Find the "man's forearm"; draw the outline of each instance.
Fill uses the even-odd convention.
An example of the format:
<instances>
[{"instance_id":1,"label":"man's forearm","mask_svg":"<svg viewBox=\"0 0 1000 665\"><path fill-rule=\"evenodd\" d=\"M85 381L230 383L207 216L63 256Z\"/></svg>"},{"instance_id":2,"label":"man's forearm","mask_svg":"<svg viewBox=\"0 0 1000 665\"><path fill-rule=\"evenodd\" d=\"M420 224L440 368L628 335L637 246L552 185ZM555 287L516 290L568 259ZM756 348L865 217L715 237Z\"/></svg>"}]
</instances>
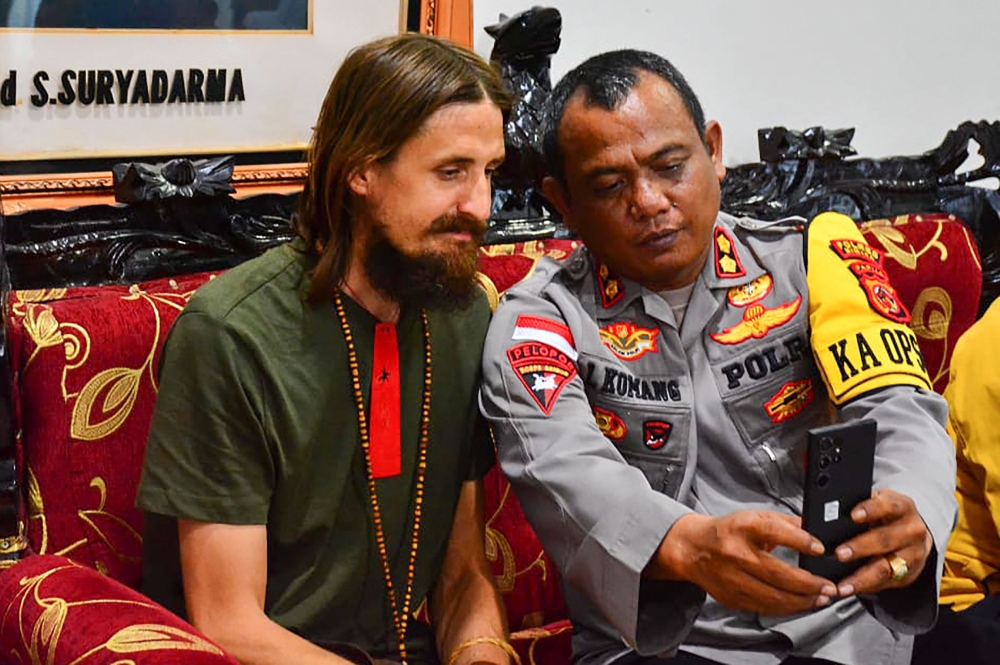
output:
<instances>
[{"instance_id":1,"label":"man's forearm","mask_svg":"<svg viewBox=\"0 0 1000 665\"><path fill-rule=\"evenodd\" d=\"M479 638L491 638L507 641L506 621L500 598L488 571L470 570L462 575L451 579L441 578L430 598L430 612L434 624L438 649L442 664L447 664L455 651L464 643ZM471 665L476 663L501 664L505 665L511 661L503 648L495 644L483 642L462 649L455 661L456 665Z\"/></svg>"},{"instance_id":2,"label":"man's forearm","mask_svg":"<svg viewBox=\"0 0 1000 665\"><path fill-rule=\"evenodd\" d=\"M205 620L194 625L244 665L288 665L292 663L304 665L351 665L351 661L346 660L321 648L270 620L265 614L254 609L239 616L227 616L217 621Z\"/></svg>"}]
</instances>

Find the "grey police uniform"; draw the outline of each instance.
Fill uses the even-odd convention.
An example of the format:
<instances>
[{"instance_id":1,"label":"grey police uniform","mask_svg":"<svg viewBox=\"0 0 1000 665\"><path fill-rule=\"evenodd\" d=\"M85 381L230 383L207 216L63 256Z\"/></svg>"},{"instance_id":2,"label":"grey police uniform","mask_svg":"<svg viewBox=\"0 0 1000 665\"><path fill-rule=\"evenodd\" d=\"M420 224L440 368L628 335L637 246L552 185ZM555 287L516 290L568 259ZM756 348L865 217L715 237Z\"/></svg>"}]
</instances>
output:
<instances>
[{"instance_id":1,"label":"grey police uniform","mask_svg":"<svg viewBox=\"0 0 1000 665\"><path fill-rule=\"evenodd\" d=\"M506 293L494 317L485 345L481 409L494 428L502 469L510 479L525 512L559 570L574 626L574 661L582 664L625 662L635 654L668 656L678 648L721 662L771 665L794 653L857 665L909 663L913 634L930 628L935 621L943 551L955 517L953 448L944 428L947 407L938 395L927 389L916 341L909 329L869 309L876 323L843 334L814 358L815 335L810 323L810 291L819 288L806 277L802 219L769 224L720 214L714 227L713 253L695 284L680 329L662 296L611 273L582 247L563 262L540 261L533 275ZM642 580L641 573L675 520L691 511L717 516L748 508L801 515L806 429L838 419L872 418L879 422L874 485L910 495L934 538L934 547L923 575L909 587L866 598L847 598L823 609L789 617L772 617L726 609L691 583ZM795 565L798 554L779 547L774 554ZM859 384L870 369L879 380ZM840 380L856 380L851 394ZM842 400L838 417L830 399Z\"/></svg>"}]
</instances>

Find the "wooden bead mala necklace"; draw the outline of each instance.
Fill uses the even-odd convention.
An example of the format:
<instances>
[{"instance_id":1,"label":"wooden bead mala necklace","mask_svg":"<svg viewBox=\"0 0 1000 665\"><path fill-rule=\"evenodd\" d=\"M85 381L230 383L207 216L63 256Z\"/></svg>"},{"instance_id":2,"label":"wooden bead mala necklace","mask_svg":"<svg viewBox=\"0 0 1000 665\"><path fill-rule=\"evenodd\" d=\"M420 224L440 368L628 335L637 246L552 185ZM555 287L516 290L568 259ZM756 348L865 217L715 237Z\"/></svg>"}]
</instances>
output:
<instances>
[{"instance_id":1,"label":"wooden bead mala necklace","mask_svg":"<svg viewBox=\"0 0 1000 665\"><path fill-rule=\"evenodd\" d=\"M425 358L417 462L417 475L414 493L413 523L406 582L403 597L402 608L398 605L386 543L374 474L372 470L371 441L360 378L360 371L352 332L348 323L340 293L334 295L334 303L346 344L352 385L358 418L359 437L365 455L367 482L373 517L377 547L383 569L385 584L398 641L398 650L402 664L407 665L406 636L412 601L416 559L418 550L427 462L432 378L432 358L429 322L425 310L421 311Z\"/></svg>"}]
</instances>

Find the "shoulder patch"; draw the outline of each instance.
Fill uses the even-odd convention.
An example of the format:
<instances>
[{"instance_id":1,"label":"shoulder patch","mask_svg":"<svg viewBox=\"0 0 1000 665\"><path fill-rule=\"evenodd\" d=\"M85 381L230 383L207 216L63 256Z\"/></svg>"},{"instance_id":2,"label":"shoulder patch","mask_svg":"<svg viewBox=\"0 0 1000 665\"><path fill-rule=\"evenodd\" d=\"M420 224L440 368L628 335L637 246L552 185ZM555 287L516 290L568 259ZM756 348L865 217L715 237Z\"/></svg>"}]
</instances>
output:
<instances>
[{"instance_id":1,"label":"shoulder patch","mask_svg":"<svg viewBox=\"0 0 1000 665\"><path fill-rule=\"evenodd\" d=\"M624 286L619 278L613 275L608 267L605 264L601 263L596 267L598 288L601 298L603 307L606 309L611 307L621 300L624 295Z\"/></svg>"},{"instance_id":2,"label":"shoulder patch","mask_svg":"<svg viewBox=\"0 0 1000 665\"><path fill-rule=\"evenodd\" d=\"M519 315L516 321L512 339L517 340L528 340L541 342L555 348L564 353L574 362L578 356L572 334L568 326L560 322L539 316Z\"/></svg>"},{"instance_id":3,"label":"shoulder patch","mask_svg":"<svg viewBox=\"0 0 1000 665\"><path fill-rule=\"evenodd\" d=\"M855 261L850 266L851 271L857 278L872 308L884 317L895 322L906 324L910 322L911 316L892 284L888 275L882 267L866 261Z\"/></svg>"},{"instance_id":4,"label":"shoulder patch","mask_svg":"<svg viewBox=\"0 0 1000 665\"><path fill-rule=\"evenodd\" d=\"M563 388L577 373L576 367L567 354L548 344L537 342L523 342L508 349L507 354L510 364L522 383L541 410L548 416Z\"/></svg>"},{"instance_id":5,"label":"shoulder patch","mask_svg":"<svg viewBox=\"0 0 1000 665\"><path fill-rule=\"evenodd\" d=\"M872 247L865 242L847 238L849 239L832 239L830 242L831 247L836 254L845 260L852 260L856 259L864 261L868 261L877 265L881 266L883 259L883 253L876 248Z\"/></svg>"},{"instance_id":6,"label":"shoulder patch","mask_svg":"<svg viewBox=\"0 0 1000 665\"><path fill-rule=\"evenodd\" d=\"M814 399L815 395L811 378L786 383L763 405L773 424L779 424L788 420L802 412Z\"/></svg>"},{"instance_id":7,"label":"shoulder patch","mask_svg":"<svg viewBox=\"0 0 1000 665\"><path fill-rule=\"evenodd\" d=\"M619 322L610 324L599 329L600 340L616 356L624 360L633 361L648 353L658 352L657 341L659 330L655 328L641 328L630 322Z\"/></svg>"},{"instance_id":8,"label":"shoulder patch","mask_svg":"<svg viewBox=\"0 0 1000 665\"><path fill-rule=\"evenodd\" d=\"M767 296L773 288L773 280L769 274L765 273L747 284L731 288L728 292L728 300L733 306L742 307L755 303Z\"/></svg>"},{"instance_id":9,"label":"shoulder patch","mask_svg":"<svg viewBox=\"0 0 1000 665\"><path fill-rule=\"evenodd\" d=\"M808 229L807 270L811 347L831 400L838 405L881 387L907 385L930 390L930 384L916 337L908 325L910 315L890 281L883 263L883 253L867 243L853 220L837 213L823 213L812 220Z\"/></svg>"},{"instance_id":10,"label":"shoulder patch","mask_svg":"<svg viewBox=\"0 0 1000 665\"><path fill-rule=\"evenodd\" d=\"M718 277L735 278L745 276L746 272L736 252L735 246L727 231L722 226L716 226L714 236L714 247L715 269Z\"/></svg>"},{"instance_id":11,"label":"shoulder patch","mask_svg":"<svg viewBox=\"0 0 1000 665\"><path fill-rule=\"evenodd\" d=\"M618 415L611 411L598 407L593 407L593 413L598 427L607 438L615 441L619 441L625 437L627 430L625 423Z\"/></svg>"},{"instance_id":12,"label":"shoulder patch","mask_svg":"<svg viewBox=\"0 0 1000 665\"><path fill-rule=\"evenodd\" d=\"M741 343L751 338L760 339L764 337L772 330L783 325L792 319L799 310L801 303L801 296L797 296L794 301L769 309L758 303L747 308L743 313L743 319L737 324L718 333L711 333L709 337L722 344L732 345Z\"/></svg>"}]
</instances>

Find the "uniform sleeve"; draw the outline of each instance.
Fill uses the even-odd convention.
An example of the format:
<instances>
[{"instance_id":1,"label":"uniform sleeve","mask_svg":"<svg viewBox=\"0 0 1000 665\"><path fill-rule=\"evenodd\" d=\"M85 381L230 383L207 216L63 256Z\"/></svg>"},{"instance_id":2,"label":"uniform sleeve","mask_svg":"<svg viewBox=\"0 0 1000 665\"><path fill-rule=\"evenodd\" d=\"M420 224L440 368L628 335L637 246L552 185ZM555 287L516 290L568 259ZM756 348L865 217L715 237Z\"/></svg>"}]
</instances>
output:
<instances>
[{"instance_id":1,"label":"uniform sleeve","mask_svg":"<svg viewBox=\"0 0 1000 665\"><path fill-rule=\"evenodd\" d=\"M864 602L884 626L906 633L922 632L931 628L935 622L945 546L955 521L957 506L954 496L956 471L954 447L946 432L947 408L943 398L932 391L916 337L908 326L909 316L882 266L882 252L868 245L852 219L839 214L825 213L809 223L807 257L812 348L830 395L845 420L872 418L879 424L873 487L892 489L911 498L933 538L934 546L921 577L905 589L887 590Z\"/></svg>"},{"instance_id":2,"label":"uniform sleeve","mask_svg":"<svg viewBox=\"0 0 1000 665\"><path fill-rule=\"evenodd\" d=\"M166 342L161 363L159 390L152 420L137 503L143 510L170 516L201 521L234 524L265 524L274 482L274 469L265 432L260 380L247 349L223 324L205 314L185 312L178 317Z\"/></svg>"},{"instance_id":3,"label":"uniform sleeve","mask_svg":"<svg viewBox=\"0 0 1000 665\"><path fill-rule=\"evenodd\" d=\"M522 508L565 581L585 596L619 632L626 643L644 656L674 650L688 632L704 599L704 592L688 583L656 583L657 594L642 593L641 573L674 522L691 510L652 488L641 471L629 465L598 428L575 363L576 353L568 323L554 303L522 291L510 293L495 315L485 344L480 407L494 428L501 467L513 485Z\"/></svg>"},{"instance_id":4,"label":"uniform sleeve","mask_svg":"<svg viewBox=\"0 0 1000 665\"><path fill-rule=\"evenodd\" d=\"M496 452L490 434L489 427L485 419L476 414L474 429L471 439L472 449L470 468L466 480L480 480L492 469L496 462Z\"/></svg>"},{"instance_id":5,"label":"uniform sleeve","mask_svg":"<svg viewBox=\"0 0 1000 665\"><path fill-rule=\"evenodd\" d=\"M991 350L1000 336L1000 300L994 302L984 316L958 340L952 357L948 385L944 393L949 406L949 424L956 448L958 470L958 495L961 505L959 525L951 536L947 567L950 573L942 600L959 610L980 599L986 589L982 582L995 575L998 567L997 546L1000 542L1000 454L1000 427L996 426L1000 418L1000 355Z\"/></svg>"}]
</instances>

